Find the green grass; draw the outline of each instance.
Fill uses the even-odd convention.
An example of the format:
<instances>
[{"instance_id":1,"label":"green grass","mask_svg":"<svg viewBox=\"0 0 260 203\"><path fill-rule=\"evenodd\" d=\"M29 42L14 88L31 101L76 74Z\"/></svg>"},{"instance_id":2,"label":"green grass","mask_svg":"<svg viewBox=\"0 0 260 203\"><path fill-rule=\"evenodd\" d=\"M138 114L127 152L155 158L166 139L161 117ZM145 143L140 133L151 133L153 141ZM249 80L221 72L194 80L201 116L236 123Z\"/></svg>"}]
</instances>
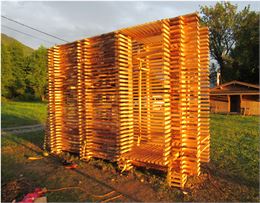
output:
<instances>
[{"instance_id":1,"label":"green grass","mask_svg":"<svg viewBox=\"0 0 260 203\"><path fill-rule=\"evenodd\" d=\"M1 122L2 128L11 127L21 126L26 125L41 124L45 124L46 119L47 115L47 104L45 103L37 102L39 103L33 102L22 102L6 101L1 103L1 114L2 120Z\"/></svg>"},{"instance_id":2,"label":"green grass","mask_svg":"<svg viewBox=\"0 0 260 203\"><path fill-rule=\"evenodd\" d=\"M238 115L220 115L216 114L211 116L211 165L215 172L219 175L229 178L242 184L246 184L249 186L257 187L259 183L259 118L255 116L245 116L245 117Z\"/></svg>"},{"instance_id":3,"label":"green grass","mask_svg":"<svg viewBox=\"0 0 260 203\"><path fill-rule=\"evenodd\" d=\"M165 176L144 170L135 170L132 176L121 176L116 170L116 166L100 160L94 160L89 163L84 163L80 162L80 167L82 171L87 173L92 177L102 180L106 184L113 184L120 189L126 187L127 191L135 190L142 194L136 194L137 198L148 201L156 197L158 201L252 201L259 202L259 118L252 116L224 115L212 114L210 130L211 132L211 160L209 164L203 164L202 174L197 180L192 178L187 182L188 192L186 195L174 188L169 190L165 183ZM41 154L41 147L43 143L43 131L28 133L20 135L9 135L2 137L2 184L7 183L13 180L19 179L21 175L31 184L31 189L37 187L58 188L79 185L79 183L92 194L103 194L108 191L87 176L84 179L82 175L66 170L56 162L50 158L46 158L36 161L28 161L25 156L33 156ZM41 103L11 102L2 104L2 126L8 127L20 125L25 125L37 123L44 123L46 118L46 104ZM81 191L74 190L68 192L64 191L48 194L48 201L98 201L88 194L82 194ZM19 193L18 197L20 197L28 190L25 190ZM210 180L205 175L206 171L210 173ZM188 187L193 184L195 187ZM140 186L140 190L135 188ZM113 178L114 182L110 182Z\"/></svg>"}]
</instances>

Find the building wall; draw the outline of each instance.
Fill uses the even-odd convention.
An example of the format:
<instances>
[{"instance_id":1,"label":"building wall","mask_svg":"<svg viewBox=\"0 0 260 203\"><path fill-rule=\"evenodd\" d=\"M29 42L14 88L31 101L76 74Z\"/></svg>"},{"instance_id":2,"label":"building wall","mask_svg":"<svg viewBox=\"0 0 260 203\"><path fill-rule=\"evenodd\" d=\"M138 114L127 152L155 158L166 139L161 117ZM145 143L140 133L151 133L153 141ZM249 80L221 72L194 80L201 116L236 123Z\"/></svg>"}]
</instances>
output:
<instances>
[{"instance_id":1,"label":"building wall","mask_svg":"<svg viewBox=\"0 0 260 203\"><path fill-rule=\"evenodd\" d=\"M210 96L210 105L211 113L228 113L228 101L227 96Z\"/></svg>"},{"instance_id":2,"label":"building wall","mask_svg":"<svg viewBox=\"0 0 260 203\"><path fill-rule=\"evenodd\" d=\"M245 108L246 114L247 115L260 115L260 111L259 104L260 106L259 96L257 95L245 95L242 97L241 108Z\"/></svg>"},{"instance_id":3,"label":"building wall","mask_svg":"<svg viewBox=\"0 0 260 203\"><path fill-rule=\"evenodd\" d=\"M242 98L240 109L244 108L245 110L245 114L248 115L260 115L260 103L259 96L257 95L243 95ZM228 96L224 95L225 96L210 96L210 105L211 113L229 113L229 109Z\"/></svg>"}]
</instances>

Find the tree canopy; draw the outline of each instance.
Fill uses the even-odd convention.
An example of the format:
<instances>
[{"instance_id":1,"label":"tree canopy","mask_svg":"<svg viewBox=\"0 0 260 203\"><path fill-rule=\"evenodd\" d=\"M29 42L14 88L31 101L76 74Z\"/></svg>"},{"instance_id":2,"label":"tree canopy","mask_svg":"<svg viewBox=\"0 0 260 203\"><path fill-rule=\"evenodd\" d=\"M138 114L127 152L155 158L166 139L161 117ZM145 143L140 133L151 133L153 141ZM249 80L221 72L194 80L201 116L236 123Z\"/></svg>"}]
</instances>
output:
<instances>
[{"instance_id":1,"label":"tree canopy","mask_svg":"<svg viewBox=\"0 0 260 203\"><path fill-rule=\"evenodd\" d=\"M15 79L14 74L12 68L11 57L8 48L4 45L2 43L1 48L1 89L2 95L4 95L7 97L11 97L11 88L13 87Z\"/></svg>"},{"instance_id":2,"label":"tree canopy","mask_svg":"<svg viewBox=\"0 0 260 203\"><path fill-rule=\"evenodd\" d=\"M2 72L1 79L2 82L1 87L2 96L12 99L29 100L43 100L45 97L47 85L47 49L42 46L28 54L28 47L26 48L19 42L14 40L9 43L1 43L1 47L2 51L1 56L1 68Z\"/></svg>"},{"instance_id":3,"label":"tree canopy","mask_svg":"<svg viewBox=\"0 0 260 203\"><path fill-rule=\"evenodd\" d=\"M234 5L229 2L218 2L213 6L201 6L201 15L202 13L201 22L209 27L210 35L210 47L211 57L216 60L220 68L221 78L222 82L226 82L232 80L239 80L251 83L259 83L259 49L258 51L259 43L259 13L250 10L249 5L240 11L238 11L237 5Z\"/></svg>"},{"instance_id":4,"label":"tree canopy","mask_svg":"<svg viewBox=\"0 0 260 203\"><path fill-rule=\"evenodd\" d=\"M31 56L29 56L27 61L26 68L27 76L26 74L27 83L27 87L32 94L37 98L41 98L41 100L44 100L47 86L47 81L46 83L47 77L47 51L42 45L38 50L34 51Z\"/></svg>"}]
</instances>

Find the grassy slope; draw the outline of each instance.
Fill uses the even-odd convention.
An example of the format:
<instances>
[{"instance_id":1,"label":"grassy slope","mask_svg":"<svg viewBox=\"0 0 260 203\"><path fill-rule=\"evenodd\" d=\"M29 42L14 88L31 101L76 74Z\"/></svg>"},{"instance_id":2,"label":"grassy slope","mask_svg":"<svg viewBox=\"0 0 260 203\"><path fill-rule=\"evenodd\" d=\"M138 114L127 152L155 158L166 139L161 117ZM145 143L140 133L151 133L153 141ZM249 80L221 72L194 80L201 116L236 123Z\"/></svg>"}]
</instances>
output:
<instances>
[{"instance_id":1,"label":"grassy slope","mask_svg":"<svg viewBox=\"0 0 260 203\"><path fill-rule=\"evenodd\" d=\"M203 172L200 179L190 181L195 181L195 188L192 188L188 194L184 195L175 189L165 189L164 179L160 176L144 172L137 177L144 177L145 181L140 187L140 180L137 185L135 178L131 184L136 184L145 196L143 200L151 200L155 197L149 194L156 194L157 200L171 201L259 201L258 192L259 177L258 171L259 167L258 122L258 117L246 117L230 115L211 115L211 162L205 165ZM89 188L90 180L84 179L79 175L71 175L49 160L44 159L37 162L28 162L24 155L36 155L33 151L27 149L34 148L39 152L41 151L38 146L42 146L43 138L43 131L18 136L14 135L9 135L2 138L2 183L17 179L21 173L35 186L44 186L56 188L78 184L74 181L81 181L86 185L82 186L91 191L94 188ZM44 123L46 106L45 104L35 103L16 102L2 105L2 122L7 126L22 124L27 124L32 122L39 123ZM104 181L111 185L111 173L110 168L105 176L103 169L93 169L91 165L83 164L81 168L85 167L83 171L94 172L93 177L97 174L103 174ZM87 195L79 196L80 192L75 191L71 191L72 196L69 195L67 200L75 201L78 200L91 200L91 197ZM64 200L64 195L67 192L50 194L50 201ZM126 184L127 180L117 174L112 176L118 185L122 184L122 189ZM209 179L205 178L205 170L210 172L211 178ZM63 177L66 172L66 181ZM42 172L42 166L46 168ZM101 194L105 193L102 188ZM95 189L92 193L96 194ZM144 190L149 192L144 193Z\"/></svg>"},{"instance_id":2,"label":"grassy slope","mask_svg":"<svg viewBox=\"0 0 260 203\"><path fill-rule=\"evenodd\" d=\"M19 102L5 101L7 102L2 102L1 107L1 113L2 119L1 123L2 128L11 127L21 126L24 125L41 124L45 124L46 117L47 115L46 111L48 106L44 103L26 102Z\"/></svg>"},{"instance_id":3,"label":"grassy slope","mask_svg":"<svg viewBox=\"0 0 260 203\"><path fill-rule=\"evenodd\" d=\"M14 43L17 43L21 45L23 49L25 56L26 56L30 55L33 51L33 49L32 48L27 46L23 44L17 40L13 38L8 36L5 34L1 33L1 43L7 46L8 46Z\"/></svg>"}]
</instances>

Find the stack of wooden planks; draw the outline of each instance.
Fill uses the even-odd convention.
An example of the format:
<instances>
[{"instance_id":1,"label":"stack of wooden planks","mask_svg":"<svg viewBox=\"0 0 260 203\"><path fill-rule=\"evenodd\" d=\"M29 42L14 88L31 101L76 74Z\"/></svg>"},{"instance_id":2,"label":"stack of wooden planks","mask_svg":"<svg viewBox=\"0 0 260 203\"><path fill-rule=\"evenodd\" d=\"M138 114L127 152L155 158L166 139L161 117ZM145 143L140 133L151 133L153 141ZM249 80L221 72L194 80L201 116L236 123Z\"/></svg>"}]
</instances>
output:
<instances>
[{"instance_id":1,"label":"stack of wooden planks","mask_svg":"<svg viewBox=\"0 0 260 203\"><path fill-rule=\"evenodd\" d=\"M168 172L168 185L183 188L188 176L200 174L200 163L210 161L209 108L209 49L208 28L199 26L199 15L195 13L170 19L165 19L128 28L63 45L56 46L48 50L49 82L48 91L49 95L48 120L45 142L45 147L55 154L64 151L78 153L83 160L95 157L118 162L119 166L129 170L134 165L147 166Z\"/></svg>"}]
</instances>

